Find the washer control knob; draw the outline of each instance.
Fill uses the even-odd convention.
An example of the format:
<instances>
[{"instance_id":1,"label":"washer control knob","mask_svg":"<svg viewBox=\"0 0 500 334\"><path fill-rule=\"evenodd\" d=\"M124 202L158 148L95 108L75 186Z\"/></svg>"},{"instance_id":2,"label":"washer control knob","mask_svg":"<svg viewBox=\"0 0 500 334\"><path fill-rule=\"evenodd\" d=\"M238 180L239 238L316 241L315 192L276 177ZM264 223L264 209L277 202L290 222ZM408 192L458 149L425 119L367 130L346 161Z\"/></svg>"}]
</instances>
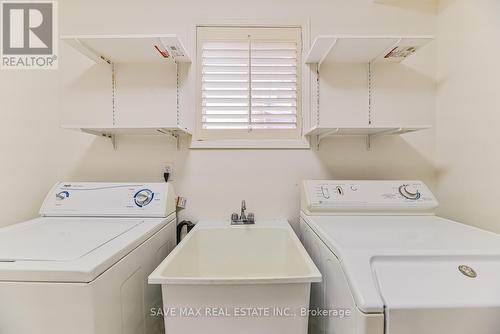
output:
<instances>
[{"instance_id":1,"label":"washer control knob","mask_svg":"<svg viewBox=\"0 0 500 334\"><path fill-rule=\"evenodd\" d=\"M142 189L137 192L134 196L134 200L135 204L139 207L143 207L147 205L153 200L154 194L151 190L147 189Z\"/></svg>"},{"instance_id":2,"label":"washer control knob","mask_svg":"<svg viewBox=\"0 0 500 334\"><path fill-rule=\"evenodd\" d=\"M67 191L62 191L56 194L56 200L61 201L69 197L69 192Z\"/></svg>"},{"instance_id":3,"label":"washer control knob","mask_svg":"<svg viewBox=\"0 0 500 334\"><path fill-rule=\"evenodd\" d=\"M408 184L404 184L399 187L399 192L404 198L412 200L418 200L421 196L421 195L417 187Z\"/></svg>"}]
</instances>

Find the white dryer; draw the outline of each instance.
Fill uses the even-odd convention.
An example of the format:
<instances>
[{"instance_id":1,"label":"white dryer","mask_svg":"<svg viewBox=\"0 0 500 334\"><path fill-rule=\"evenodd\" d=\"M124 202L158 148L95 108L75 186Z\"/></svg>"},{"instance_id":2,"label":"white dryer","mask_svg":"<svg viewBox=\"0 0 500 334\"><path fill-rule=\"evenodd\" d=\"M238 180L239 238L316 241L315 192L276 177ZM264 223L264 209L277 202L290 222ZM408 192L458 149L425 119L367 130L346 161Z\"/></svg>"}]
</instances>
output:
<instances>
[{"instance_id":1,"label":"white dryer","mask_svg":"<svg viewBox=\"0 0 500 334\"><path fill-rule=\"evenodd\" d=\"M438 203L428 188L420 181L354 181L315 180L303 182L301 192L301 208L300 231L302 241L323 276L323 282L312 285L310 333L347 334L441 334L445 333L462 334L500 334L500 236L492 233L435 216L433 212Z\"/></svg>"},{"instance_id":2,"label":"white dryer","mask_svg":"<svg viewBox=\"0 0 500 334\"><path fill-rule=\"evenodd\" d=\"M175 245L175 197L172 185L167 183L58 183L49 192L40 211L42 217L0 229L0 333L5 334L125 334L151 333L159 329L163 319L150 316L150 308L162 306L160 287L147 285L147 277L166 256Z\"/></svg>"}]
</instances>

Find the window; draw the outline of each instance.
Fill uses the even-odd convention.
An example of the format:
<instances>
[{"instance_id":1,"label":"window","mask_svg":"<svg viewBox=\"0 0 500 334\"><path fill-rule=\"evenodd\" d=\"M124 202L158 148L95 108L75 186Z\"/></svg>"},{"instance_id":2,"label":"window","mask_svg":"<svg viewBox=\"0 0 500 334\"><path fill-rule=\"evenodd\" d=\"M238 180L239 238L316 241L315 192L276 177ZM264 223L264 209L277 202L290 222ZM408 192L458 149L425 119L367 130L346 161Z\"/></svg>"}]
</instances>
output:
<instances>
[{"instance_id":1,"label":"window","mask_svg":"<svg viewBox=\"0 0 500 334\"><path fill-rule=\"evenodd\" d=\"M300 84L301 28L269 28L219 27L197 27L198 86L199 90L198 107L197 140L236 139L299 139L301 134L301 103Z\"/></svg>"}]
</instances>

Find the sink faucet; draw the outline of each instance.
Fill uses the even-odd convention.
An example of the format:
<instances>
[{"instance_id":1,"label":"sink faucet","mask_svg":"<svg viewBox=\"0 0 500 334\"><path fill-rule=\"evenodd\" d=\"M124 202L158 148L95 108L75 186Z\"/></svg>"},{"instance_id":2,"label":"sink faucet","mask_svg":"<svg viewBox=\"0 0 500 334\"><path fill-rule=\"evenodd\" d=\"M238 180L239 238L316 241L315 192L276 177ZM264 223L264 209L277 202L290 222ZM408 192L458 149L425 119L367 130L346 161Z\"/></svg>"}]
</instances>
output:
<instances>
[{"instance_id":1,"label":"sink faucet","mask_svg":"<svg viewBox=\"0 0 500 334\"><path fill-rule=\"evenodd\" d=\"M240 220L246 220L246 214L245 216L246 207L246 203L244 199L241 204L241 209Z\"/></svg>"},{"instance_id":2,"label":"sink faucet","mask_svg":"<svg viewBox=\"0 0 500 334\"><path fill-rule=\"evenodd\" d=\"M241 204L241 210L239 218L237 213L233 213L231 216L231 225L242 225L255 224L255 221L254 214L252 213L245 214L246 208L246 203L244 199Z\"/></svg>"}]
</instances>

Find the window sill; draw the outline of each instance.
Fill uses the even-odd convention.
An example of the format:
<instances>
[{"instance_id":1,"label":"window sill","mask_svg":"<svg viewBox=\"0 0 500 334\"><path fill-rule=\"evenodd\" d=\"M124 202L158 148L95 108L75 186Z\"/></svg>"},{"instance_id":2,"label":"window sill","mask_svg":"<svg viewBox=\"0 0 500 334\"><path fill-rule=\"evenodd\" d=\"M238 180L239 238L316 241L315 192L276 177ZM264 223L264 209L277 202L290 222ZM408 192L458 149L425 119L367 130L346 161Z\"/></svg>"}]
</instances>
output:
<instances>
[{"instance_id":1,"label":"window sill","mask_svg":"<svg viewBox=\"0 0 500 334\"><path fill-rule=\"evenodd\" d=\"M206 140L200 141L192 140L190 147L190 149L310 149L310 144L308 140L304 138L305 139L285 140Z\"/></svg>"}]
</instances>

